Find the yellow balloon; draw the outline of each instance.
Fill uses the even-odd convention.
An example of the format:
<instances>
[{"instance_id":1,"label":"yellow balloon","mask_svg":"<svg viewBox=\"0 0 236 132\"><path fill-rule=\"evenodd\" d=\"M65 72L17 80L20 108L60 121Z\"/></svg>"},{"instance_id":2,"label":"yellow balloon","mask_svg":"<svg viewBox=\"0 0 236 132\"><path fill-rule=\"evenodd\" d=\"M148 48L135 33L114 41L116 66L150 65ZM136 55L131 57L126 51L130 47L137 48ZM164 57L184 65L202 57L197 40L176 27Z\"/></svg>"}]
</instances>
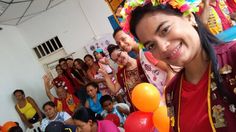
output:
<instances>
[{"instance_id":1,"label":"yellow balloon","mask_svg":"<svg viewBox=\"0 0 236 132\"><path fill-rule=\"evenodd\" d=\"M154 112L153 117L153 121L154 125L158 130L158 132L169 132L169 130L170 124L169 126L170 120L167 114L167 110L166 106L161 106Z\"/></svg>"},{"instance_id":2,"label":"yellow balloon","mask_svg":"<svg viewBox=\"0 0 236 132\"><path fill-rule=\"evenodd\" d=\"M140 111L145 112L153 112L159 107L160 99L160 94L156 87L154 85L147 83L142 83L140 84L139 84L133 89L131 99L132 97L132 102Z\"/></svg>"}]
</instances>

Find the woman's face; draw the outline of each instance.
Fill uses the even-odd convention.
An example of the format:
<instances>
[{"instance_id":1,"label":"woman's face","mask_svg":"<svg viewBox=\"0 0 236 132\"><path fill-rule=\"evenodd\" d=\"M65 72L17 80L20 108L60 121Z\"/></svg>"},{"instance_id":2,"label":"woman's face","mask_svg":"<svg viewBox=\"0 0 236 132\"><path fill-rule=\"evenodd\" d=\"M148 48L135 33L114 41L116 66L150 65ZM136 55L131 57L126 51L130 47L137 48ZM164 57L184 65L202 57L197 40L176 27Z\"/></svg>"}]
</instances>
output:
<instances>
[{"instance_id":1,"label":"woman's face","mask_svg":"<svg viewBox=\"0 0 236 132\"><path fill-rule=\"evenodd\" d=\"M62 61L61 63L60 61L60 65L63 70L65 70L69 67L68 66L66 61Z\"/></svg>"},{"instance_id":2,"label":"woman's face","mask_svg":"<svg viewBox=\"0 0 236 132\"><path fill-rule=\"evenodd\" d=\"M150 13L145 15L140 21L136 27L136 33L139 39L149 51L151 51L154 56L155 57L164 61L169 64L179 66L183 66L187 64L196 57L201 50L199 35L193 26L195 22L195 19L193 15L184 17L181 17L160 12L156 12L154 13Z\"/></svg>"},{"instance_id":3,"label":"woman's face","mask_svg":"<svg viewBox=\"0 0 236 132\"><path fill-rule=\"evenodd\" d=\"M98 89L92 86L93 85L88 85L90 86L87 86L86 90L88 95L92 98L94 98L96 96L97 92Z\"/></svg>"},{"instance_id":4,"label":"woman's face","mask_svg":"<svg viewBox=\"0 0 236 132\"><path fill-rule=\"evenodd\" d=\"M113 110L113 102L109 100L105 100L107 101L103 102L102 107L103 105L103 109L107 111L109 113L111 113Z\"/></svg>"},{"instance_id":5,"label":"woman's face","mask_svg":"<svg viewBox=\"0 0 236 132\"><path fill-rule=\"evenodd\" d=\"M59 66L57 66L56 69L56 71L58 75L62 75L63 73L63 71L61 67Z\"/></svg>"},{"instance_id":6,"label":"woman's face","mask_svg":"<svg viewBox=\"0 0 236 132\"><path fill-rule=\"evenodd\" d=\"M73 67L73 60L67 60L66 62L68 67L71 68Z\"/></svg>"},{"instance_id":7,"label":"woman's face","mask_svg":"<svg viewBox=\"0 0 236 132\"><path fill-rule=\"evenodd\" d=\"M119 30L121 31L118 31L114 37L115 40L118 46L124 50L124 51L129 52L131 51L134 45L136 45L136 43L134 39L129 36L129 35L124 32L125 31Z\"/></svg>"},{"instance_id":8,"label":"woman's face","mask_svg":"<svg viewBox=\"0 0 236 132\"><path fill-rule=\"evenodd\" d=\"M90 121L86 122L88 123L78 120L75 119L74 121L76 126L79 126L78 132L92 132L92 122Z\"/></svg>"},{"instance_id":9,"label":"woman's face","mask_svg":"<svg viewBox=\"0 0 236 132\"><path fill-rule=\"evenodd\" d=\"M19 101L25 98L25 95L20 92L17 92L14 94L17 101Z\"/></svg>"},{"instance_id":10,"label":"woman's face","mask_svg":"<svg viewBox=\"0 0 236 132\"><path fill-rule=\"evenodd\" d=\"M111 54L111 59L116 63L119 65L121 65L125 66L129 60L129 54L128 56L127 52L119 50L114 50Z\"/></svg>"},{"instance_id":11,"label":"woman's face","mask_svg":"<svg viewBox=\"0 0 236 132\"><path fill-rule=\"evenodd\" d=\"M62 87L60 87L56 89L56 93L59 99L66 99L67 95L67 94L66 90Z\"/></svg>"},{"instance_id":12,"label":"woman's face","mask_svg":"<svg viewBox=\"0 0 236 132\"><path fill-rule=\"evenodd\" d=\"M98 61L99 60L103 57L101 54L102 53L95 52L94 55Z\"/></svg>"},{"instance_id":13,"label":"woman's face","mask_svg":"<svg viewBox=\"0 0 236 132\"><path fill-rule=\"evenodd\" d=\"M92 66L94 62L94 60L92 58L88 57L87 56L84 60L85 62L88 66Z\"/></svg>"},{"instance_id":14,"label":"woman's face","mask_svg":"<svg viewBox=\"0 0 236 132\"><path fill-rule=\"evenodd\" d=\"M79 62L75 61L74 64L75 68L78 69L82 69L81 64L80 66Z\"/></svg>"},{"instance_id":15,"label":"woman's face","mask_svg":"<svg viewBox=\"0 0 236 132\"><path fill-rule=\"evenodd\" d=\"M50 119L54 119L56 117L57 113L56 107L53 107L49 105L46 105L44 109L44 110L46 117L48 117Z\"/></svg>"}]
</instances>

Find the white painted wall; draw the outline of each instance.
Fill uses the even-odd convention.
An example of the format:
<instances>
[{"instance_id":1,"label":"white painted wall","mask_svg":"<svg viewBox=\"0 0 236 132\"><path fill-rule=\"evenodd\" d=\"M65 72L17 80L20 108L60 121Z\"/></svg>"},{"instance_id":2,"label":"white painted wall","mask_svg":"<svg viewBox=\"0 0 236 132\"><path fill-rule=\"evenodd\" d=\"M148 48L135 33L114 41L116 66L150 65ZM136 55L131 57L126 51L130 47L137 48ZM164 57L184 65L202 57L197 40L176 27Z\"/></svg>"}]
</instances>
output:
<instances>
[{"instance_id":1,"label":"white painted wall","mask_svg":"<svg viewBox=\"0 0 236 132\"><path fill-rule=\"evenodd\" d=\"M107 33L112 33L113 31L107 17L112 14L109 8L104 0L67 0L59 5L19 25L18 27L31 48L36 46L45 41L55 36L58 36L64 47L65 51L69 54L73 52L79 51L79 54L76 54L77 56L82 58L86 53L84 46L88 43L92 41L95 36L99 37L100 36Z\"/></svg>"},{"instance_id":2,"label":"white painted wall","mask_svg":"<svg viewBox=\"0 0 236 132\"><path fill-rule=\"evenodd\" d=\"M98 37L101 35L108 33L113 33L113 31L112 27L109 22L108 17L108 16L112 15L112 13L109 7L105 1L106 0L76 0L81 6L81 7L85 14L95 33Z\"/></svg>"},{"instance_id":3,"label":"white painted wall","mask_svg":"<svg viewBox=\"0 0 236 132\"><path fill-rule=\"evenodd\" d=\"M32 53L31 49L27 46L24 39L20 33L17 28L8 26L0 26L4 28L0 32L0 58L1 62L0 69L0 90L1 88L0 97L0 102L1 106L0 111L0 125L7 121L11 120L13 121L17 121L23 126L17 113L14 107L14 99L12 93L15 89L19 88L24 90L26 95L33 97L38 104L41 109L42 104L47 101L47 98L44 91L42 79L41 78L44 73L43 69L39 63L35 58Z\"/></svg>"}]
</instances>

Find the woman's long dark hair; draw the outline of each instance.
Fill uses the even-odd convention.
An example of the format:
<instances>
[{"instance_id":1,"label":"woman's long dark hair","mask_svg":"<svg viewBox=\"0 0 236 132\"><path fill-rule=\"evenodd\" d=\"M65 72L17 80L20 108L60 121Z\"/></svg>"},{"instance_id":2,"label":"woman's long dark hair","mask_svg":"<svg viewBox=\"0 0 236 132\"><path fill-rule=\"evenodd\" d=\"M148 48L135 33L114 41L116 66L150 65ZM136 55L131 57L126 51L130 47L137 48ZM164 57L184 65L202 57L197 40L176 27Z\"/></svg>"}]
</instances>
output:
<instances>
[{"instance_id":1,"label":"woman's long dark hair","mask_svg":"<svg viewBox=\"0 0 236 132\"><path fill-rule=\"evenodd\" d=\"M80 65L83 70L87 71L88 70L88 66L87 65L82 59L78 58L74 60L74 64L76 62ZM76 69L80 71L82 69ZM83 72L80 73L83 74Z\"/></svg>"},{"instance_id":2,"label":"woman's long dark hair","mask_svg":"<svg viewBox=\"0 0 236 132\"><path fill-rule=\"evenodd\" d=\"M216 45L222 43L222 42L215 37L205 26L195 14L194 15L195 19L198 26L196 27L194 27L198 33L200 38L201 45L203 49L206 53L209 58L212 62L212 69L214 77L218 90L221 95L222 96L226 96L229 98L231 98L230 94L227 90L223 88L222 79L218 71L218 63L216 55L214 51L213 45ZM154 6L150 3L142 7L138 7L133 11L132 11L130 23L130 30L133 35L138 39L138 37L136 33L136 27L142 18L147 14L158 12L165 12L165 13L174 15L179 16L183 16L183 15L179 10L175 9L174 9L169 5L164 5ZM234 103L236 102L231 99L229 99L229 101L233 101Z\"/></svg>"},{"instance_id":3,"label":"woman's long dark hair","mask_svg":"<svg viewBox=\"0 0 236 132\"><path fill-rule=\"evenodd\" d=\"M90 82L86 84L85 87L87 91L88 86L91 86L95 89L97 89L97 93L100 93L99 88L99 87L98 83L94 82Z\"/></svg>"}]
</instances>

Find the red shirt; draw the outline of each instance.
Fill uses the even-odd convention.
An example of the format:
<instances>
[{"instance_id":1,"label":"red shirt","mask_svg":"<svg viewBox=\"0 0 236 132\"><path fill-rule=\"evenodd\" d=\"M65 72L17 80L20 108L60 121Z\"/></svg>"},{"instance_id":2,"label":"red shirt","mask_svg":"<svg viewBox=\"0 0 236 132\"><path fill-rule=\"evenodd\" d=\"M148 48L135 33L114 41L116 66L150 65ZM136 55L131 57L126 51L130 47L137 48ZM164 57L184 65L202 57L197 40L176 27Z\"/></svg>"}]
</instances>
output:
<instances>
[{"instance_id":1,"label":"red shirt","mask_svg":"<svg viewBox=\"0 0 236 132\"><path fill-rule=\"evenodd\" d=\"M222 10L220 7L220 1L218 0L216 0L216 4L215 5L212 3L210 3L210 5L216 12L219 17L220 20L223 28L223 30L225 30L231 27L232 27L232 23L230 19L229 21L225 15L225 14L229 14L227 12L227 10ZM228 7L228 3L225 2L225 6L226 5L229 12L230 15L233 11L229 5ZM197 13L199 16L201 15L203 11L203 6L202 8L200 5L199 10ZM218 21L217 19L216 21Z\"/></svg>"},{"instance_id":2,"label":"red shirt","mask_svg":"<svg viewBox=\"0 0 236 132\"><path fill-rule=\"evenodd\" d=\"M58 105L58 101L61 101L62 105L62 111L66 111L68 114L72 115L74 111L75 110L70 110L69 106L67 105L71 105L75 104L77 106L79 103L80 102L78 98L71 94L72 98L73 99L62 99L56 98L55 97L54 102L56 106Z\"/></svg>"},{"instance_id":3,"label":"red shirt","mask_svg":"<svg viewBox=\"0 0 236 132\"><path fill-rule=\"evenodd\" d=\"M199 80L198 84L193 84L183 79L182 84L181 95L180 114L180 131L185 132L211 132L212 130L209 120L208 113L207 101L208 83L208 69L207 69L200 81Z\"/></svg>"},{"instance_id":4,"label":"red shirt","mask_svg":"<svg viewBox=\"0 0 236 132\"><path fill-rule=\"evenodd\" d=\"M233 11L234 12L236 12L236 0L226 0L226 1L228 5Z\"/></svg>"},{"instance_id":5,"label":"red shirt","mask_svg":"<svg viewBox=\"0 0 236 132\"><path fill-rule=\"evenodd\" d=\"M73 75L72 71L74 70L72 68L68 68L65 73L66 74L68 75L65 77L69 77L68 80L70 81L74 88L74 90L79 90L81 86L80 85L77 80L77 78Z\"/></svg>"},{"instance_id":6,"label":"red shirt","mask_svg":"<svg viewBox=\"0 0 236 132\"><path fill-rule=\"evenodd\" d=\"M212 4L210 4L212 8L213 7L214 8L218 15L221 20L222 25L224 30L228 29L228 28L232 27L232 24L231 23L226 17L223 13L223 11L220 7L219 4L220 4L217 0L216 6L215 6ZM231 8L227 6L227 2L226 5L228 8L229 12L232 12Z\"/></svg>"}]
</instances>

